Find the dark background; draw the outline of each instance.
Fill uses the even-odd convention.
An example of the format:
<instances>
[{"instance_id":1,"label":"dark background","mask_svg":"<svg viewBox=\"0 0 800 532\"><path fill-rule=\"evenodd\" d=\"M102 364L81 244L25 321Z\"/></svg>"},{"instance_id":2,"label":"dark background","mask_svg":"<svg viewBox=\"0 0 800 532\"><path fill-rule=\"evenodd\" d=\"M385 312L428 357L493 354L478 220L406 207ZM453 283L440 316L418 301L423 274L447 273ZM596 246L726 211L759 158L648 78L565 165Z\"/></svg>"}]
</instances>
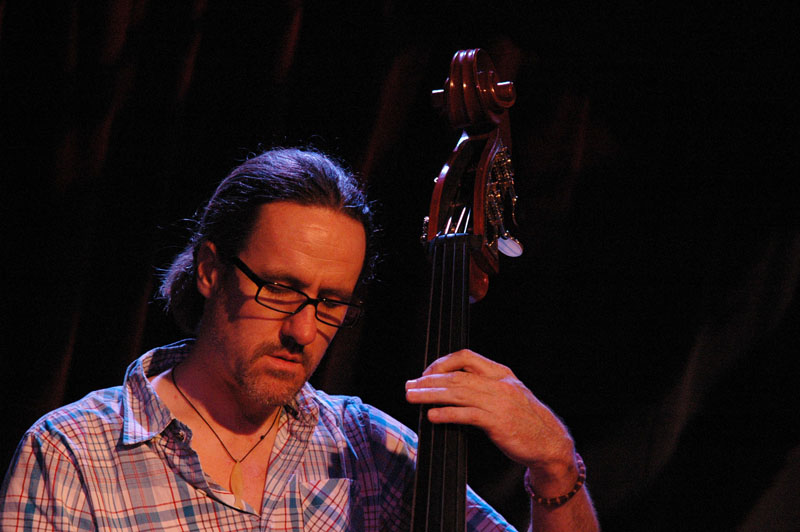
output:
<instances>
[{"instance_id":1,"label":"dark background","mask_svg":"<svg viewBox=\"0 0 800 532\"><path fill-rule=\"evenodd\" d=\"M3 243L2 462L5 468L23 431L44 412L100 387L120 384L126 366L144 350L182 337L153 297L158 272L183 245L188 218L232 167L260 146L310 144L348 160L378 201L384 255L362 327L339 336L313 382L331 392L356 394L415 427L416 411L403 403L403 381L420 373L426 261L418 240L433 181L458 136L430 106L429 92L443 85L452 55L459 49L480 47L489 52L502 79L513 80L519 96L511 114L523 257L503 262L485 300L473 306L472 347L512 368L570 427L588 466L589 484L605 530L793 530L799 521L800 433L796 408L799 250L796 88L792 86L796 8L735 4L723 8L632 2L321 2L123 1L0 2L0 136L5 238ZM521 485L522 472L477 436L472 443L471 484L519 527L526 526L527 503Z\"/></svg>"}]
</instances>

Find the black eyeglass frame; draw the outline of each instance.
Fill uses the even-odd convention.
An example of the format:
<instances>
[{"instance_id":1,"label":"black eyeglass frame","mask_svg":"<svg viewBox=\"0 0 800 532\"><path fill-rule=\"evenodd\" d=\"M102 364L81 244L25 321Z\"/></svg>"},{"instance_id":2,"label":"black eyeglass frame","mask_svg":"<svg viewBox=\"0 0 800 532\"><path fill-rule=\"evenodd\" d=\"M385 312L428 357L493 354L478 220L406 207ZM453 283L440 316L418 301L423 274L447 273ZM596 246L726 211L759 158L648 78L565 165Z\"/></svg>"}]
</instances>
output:
<instances>
[{"instance_id":1,"label":"black eyeglass frame","mask_svg":"<svg viewBox=\"0 0 800 532\"><path fill-rule=\"evenodd\" d=\"M320 322L327 325L338 328L350 328L357 322L360 317L362 309L360 305L330 298L312 298L302 291L288 285L273 281L268 281L261 278L248 266L239 258L235 256L228 260L236 267L258 287L254 300L260 305L271 310L290 316L298 313L308 305L313 305L315 312L315 318ZM294 311L289 311L283 310L270 306L259 300L259 296L262 290L266 286L272 286L291 291L305 298ZM329 303L344 306L345 312L342 323L338 324L326 320L320 317L318 306L319 303Z\"/></svg>"}]
</instances>

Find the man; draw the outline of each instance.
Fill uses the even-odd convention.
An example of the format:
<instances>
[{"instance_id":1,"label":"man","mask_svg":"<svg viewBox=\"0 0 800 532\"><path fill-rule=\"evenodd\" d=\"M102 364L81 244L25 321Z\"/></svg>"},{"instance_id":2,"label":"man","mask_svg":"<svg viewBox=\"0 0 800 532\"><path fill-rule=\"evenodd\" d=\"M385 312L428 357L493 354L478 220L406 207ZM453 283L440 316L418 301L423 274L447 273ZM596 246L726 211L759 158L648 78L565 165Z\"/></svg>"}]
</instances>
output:
<instances>
[{"instance_id":1,"label":"man","mask_svg":"<svg viewBox=\"0 0 800 532\"><path fill-rule=\"evenodd\" d=\"M246 161L222 182L204 210L192 240L165 276L162 292L178 322L196 338L149 351L128 368L123 386L99 391L43 417L25 434L2 488L2 530L128 530L408 530L416 441L412 431L354 397L330 397L307 383L339 328L354 322L360 310L353 296L359 282L370 273L369 239L372 229L370 208L351 175L319 152L290 149L270 151ZM430 421L464 423L480 427L508 457L528 467L527 487L532 497L534 530L593 530L598 527L583 479L583 469L566 428L504 367L469 351L460 351L434 362L421 377L406 384L408 401L444 405L430 410ZM466 520L470 530L510 529L502 518L470 490Z\"/></svg>"}]
</instances>

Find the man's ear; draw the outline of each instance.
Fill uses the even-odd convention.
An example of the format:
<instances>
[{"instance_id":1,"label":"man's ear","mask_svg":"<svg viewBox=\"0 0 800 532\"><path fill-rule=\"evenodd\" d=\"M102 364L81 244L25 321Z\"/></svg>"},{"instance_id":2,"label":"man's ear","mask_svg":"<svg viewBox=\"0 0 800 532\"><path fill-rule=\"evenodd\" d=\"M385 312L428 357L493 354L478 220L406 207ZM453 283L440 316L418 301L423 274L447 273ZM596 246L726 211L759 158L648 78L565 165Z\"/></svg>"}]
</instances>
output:
<instances>
[{"instance_id":1,"label":"man's ear","mask_svg":"<svg viewBox=\"0 0 800 532\"><path fill-rule=\"evenodd\" d=\"M197 290L207 299L219 288L218 285L222 276L222 270L223 266L218 256L216 247L214 243L209 241L204 241L197 250Z\"/></svg>"}]
</instances>

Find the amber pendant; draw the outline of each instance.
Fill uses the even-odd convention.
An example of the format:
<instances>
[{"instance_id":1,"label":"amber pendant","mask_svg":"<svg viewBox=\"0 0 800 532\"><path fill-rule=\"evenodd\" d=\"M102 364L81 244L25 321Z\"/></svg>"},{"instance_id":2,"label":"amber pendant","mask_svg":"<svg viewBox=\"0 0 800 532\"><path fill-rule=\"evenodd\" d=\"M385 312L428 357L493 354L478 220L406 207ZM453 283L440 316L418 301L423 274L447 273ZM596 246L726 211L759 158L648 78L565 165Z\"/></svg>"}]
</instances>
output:
<instances>
[{"instance_id":1,"label":"amber pendant","mask_svg":"<svg viewBox=\"0 0 800 532\"><path fill-rule=\"evenodd\" d=\"M244 509L244 502L242 497L243 493L243 476L241 467L241 463L237 460L232 468L229 481L230 485L230 489L235 498L234 505L238 508L242 510Z\"/></svg>"}]
</instances>

